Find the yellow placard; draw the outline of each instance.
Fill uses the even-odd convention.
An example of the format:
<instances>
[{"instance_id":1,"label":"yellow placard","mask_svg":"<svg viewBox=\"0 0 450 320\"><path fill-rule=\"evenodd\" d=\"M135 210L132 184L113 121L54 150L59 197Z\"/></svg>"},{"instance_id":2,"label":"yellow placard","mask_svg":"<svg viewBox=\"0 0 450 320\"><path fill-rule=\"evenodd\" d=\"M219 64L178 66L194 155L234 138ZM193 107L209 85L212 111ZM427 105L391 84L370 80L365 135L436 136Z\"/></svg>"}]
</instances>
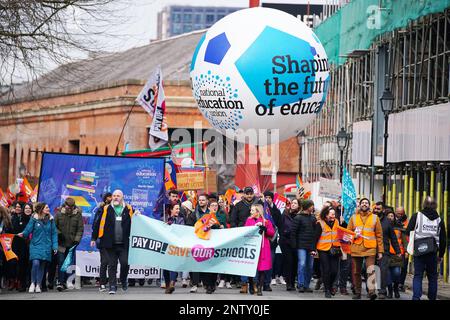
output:
<instances>
[{"instance_id":1,"label":"yellow placard","mask_svg":"<svg viewBox=\"0 0 450 320\"><path fill-rule=\"evenodd\" d=\"M199 190L204 189L205 184L204 177L204 173L202 172L186 172L182 173L178 173L176 174L177 178L177 189L180 190Z\"/></svg>"}]
</instances>

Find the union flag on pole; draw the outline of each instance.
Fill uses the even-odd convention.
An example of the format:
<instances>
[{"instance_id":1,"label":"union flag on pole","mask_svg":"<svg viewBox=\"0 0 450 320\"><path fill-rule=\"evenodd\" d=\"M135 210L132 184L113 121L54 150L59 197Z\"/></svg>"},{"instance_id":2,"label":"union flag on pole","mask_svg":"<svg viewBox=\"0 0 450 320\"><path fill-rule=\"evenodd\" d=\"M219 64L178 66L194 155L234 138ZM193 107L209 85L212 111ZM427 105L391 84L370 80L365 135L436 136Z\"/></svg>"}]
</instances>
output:
<instances>
[{"instance_id":1,"label":"union flag on pole","mask_svg":"<svg viewBox=\"0 0 450 320\"><path fill-rule=\"evenodd\" d=\"M296 179L297 193L298 193L300 198L305 199L305 200L310 198L311 194L311 191L306 188L299 174L298 173Z\"/></svg>"},{"instance_id":2,"label":"union flag on pole","mask_svg":"<svg viewBox=\"0 0 450 320\"><path fill-rule=\"evenodd\" d=\"M4 207L7 207L8 205L8 201L4 193L3 192L3 191L0 187L0 205Z\"/></svg>"},{"instance_id":3,"label":"union flag on pole","mask_svg":"<svg viewBox=\"0 0 450 320\"><path fill-rule=\"evenodd\" d=\"M160 75L160 79L156 96L156 103L153 116L152 123L150 128L149 137L149 146L151 150L155 150L167 144L168 144L168 128L166 114L166 108L165 95L164 91L161 71L159 69Z\"/></svg>"},{"instance_id":4,"label":"union flag on pole","mask_svg":"<svg viewBox=\"0 0 450 320\"><path fill-rule=\"evenodd\" d=\"M339 240L341 244L342 251L347 254L351 254L351 245L355 236L355 232L352 231L347 229L340 226L338 226L337 229L337 237Z\"/></svg>"},{"instance_id":5,"label":"union flag on pole","mask_svg":"<svg viewBox=\"0 0 450 320\"><path fill-rule=\"evenodd\" d=\"M14 234L1 234L0 237L0 242L7 261L11 260L12 259L18 259L17 255L12 251L12 244L14 236Z\"/></svg>"},{"instance_id":6,"label":"union flag on pole","mask_svg":"<svg viewBox=\"0 0 450 320\"><path fill-rule=\"evenodd\" d=\"M209 240L211 236L211 232L210 231L212 226L214 225L218 225L219 223L215 214L215 212L210 212L212 213L206 214L195 223L194 228L194 233L201 239L205 240Z\"/></svg>"},{"instance_id":7,"label":"union flag on pole","mask_svg":"<svg viewBox=\"0 0 450 320\"><path fill-rule=\"evenodd\" d=\"M159 84L161 81L161 71L159 67L158 67L155 72L151 74L145 85L137 97L136 102L141 105L148 114L153 118L154 110L155 112L157 93Z\"/></svg>"},{"instance_id":8,"label":"union flag on pole","mask_svg":"<svg viewBox=\"0 0 450 320\"><path fill-rule=\"evenodd\" d=\"M288 199L283 196L282 196L277 193L274 196L274 203L277 207L280 210L286 207L287 200Z\"/></svg>"},{"instance_id":9,"label":"union flag on pole","mask_svg":"<svg viewBox=\"0 0 450 320\"><path fill-rule=\"evenodd\" d=\"M143 89L141 91L136 99L136 102L141 105L148 114L152 117L152 121L149 132L149 146L152 151L167 144L168 142L168 129L165 112L166 114L165 96L163 87L162 72L159 66L149 78Z\"/></svg>"}]
</instances>

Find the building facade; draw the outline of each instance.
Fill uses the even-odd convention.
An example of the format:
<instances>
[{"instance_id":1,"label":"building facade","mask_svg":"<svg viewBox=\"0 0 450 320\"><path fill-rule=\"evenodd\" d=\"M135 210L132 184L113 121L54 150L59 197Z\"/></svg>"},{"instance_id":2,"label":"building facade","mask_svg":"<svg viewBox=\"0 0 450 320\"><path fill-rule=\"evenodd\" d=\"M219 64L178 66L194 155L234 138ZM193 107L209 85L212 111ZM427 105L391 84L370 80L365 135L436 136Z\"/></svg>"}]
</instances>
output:
<instances>
[{"instance_id":1,"label":"building facade","mask_svg":"<svg viewBox=\"0 0 450 320\"><path fill-rule=\"evenodd\" d=\"M2 126L0 133L0 187L4 190L17 179L26 175L35 182L39 178L42 152L58 152L103 155L116 155L125 150L140 150L148 148L148 132L152 118L134 101L151 73L159 66L161 67L166 98L167 118L170 139L175 129L185 129L192 133L200 127L203 132L211 127L200 112L192 95L189 73L192 54L204 32L194 32L178 37L154 42L148 45L117 53L97 57L61 66L33 82L19 87L13 92L1 98L0 119ZM280 160L278 185L282 190L283 184L295 182L295 175L298 171L298 147L295 137L280 144ZM209 158L207 163L217 171L219 192L234 186L236 169L233 165L217 165L214 158ZM261 188L272 189L271 176L266 174L261 180Z\"/></svg>"},{"instance_id":2,"label":"building facade","mask_svg":"<svg viewBox=\"0 0 450 320\"><path fill-rule=\"evenodd\" d=\"M227 15L241 9L236 7L208 7L186 6L168 6L158 13L157 24L157 39L163 39L197 30L207 29L215 23Z\"/></svg>"},{"instance_id":3,"label":"building facade","mask_svg":"<svg viewBox=\"0 0 450 320\"><path fill-rule=\"evenodd\" d=\"M344 151L344 164L353 176L358 194L379 201L385 192L384 200L391 206L404 206L409 214L419 210L425 195L433 195L439 202L439 213L448 213L448 199L450 163L450 53L450 9L447 1L429 1L415 2L405 1L389 2L382 8L370 1L362 0L344 4L314 30L325 46L332 67L330 84L326 106L316 120L307 128L302 144L302 172L304 179L313 183L321 178L340 179L340 155L335 138L342 127L349 136L347 147ZM385 130L385 116L381 107L380 98L387 88L394 97L392 110L389 114L387 132ZM383 150L385 133L387 133L387 150ZM388 159L384 168L385 151ZM383 174L387 176L383 187Z\"/></svg>"}]
</instances>

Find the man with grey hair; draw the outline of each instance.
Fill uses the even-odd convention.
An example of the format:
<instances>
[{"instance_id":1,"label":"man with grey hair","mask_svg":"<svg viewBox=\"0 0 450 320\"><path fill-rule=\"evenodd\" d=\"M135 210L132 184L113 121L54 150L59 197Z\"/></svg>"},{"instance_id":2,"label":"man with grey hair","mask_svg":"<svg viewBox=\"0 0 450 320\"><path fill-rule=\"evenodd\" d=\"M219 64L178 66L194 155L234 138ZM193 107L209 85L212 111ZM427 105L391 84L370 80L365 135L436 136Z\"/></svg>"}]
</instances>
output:
<instances>
[{"instance_id":1,"label":"man with grey hair","mask_svg":"<svg viewBox=\"0 0 450 320\"><path fill-rule=\"evenodd\" d=\"M120 278L123 292L128 289L127 277L129 268L128 261L128 253L131 224L131 220L133 213L133 209L130 205L125 203L122 190L115 190L112 195L112 200L110 204L104 207L101 217L93 226L92 239L91 246L95 245L95 241L99 238L99 245L105 249L107 254L109 282L109 294L115 294L117 290L117 280L116 276L118 260L121 266L120 271Z\"/></svg>"},{"instance_id":2,"label":"man with grey hair","mask_svg":"<svg viewBox=\"0 0 450 320\"><path fill-rule=\"evenodd\" d=\"M428 296L429 300L436 300L438 287L438 277L437 266L441 261L445 253L446 247L446 234L445 223L440 217L437 211L437 204L434 198L427 196L423 203L423 209L412 216L407 228L407 232L414 231L414 267L413 290L413 300L420 300L422 293L422 287L423 275L426 270L428 281Z\"/></svg>"}]
</instances>

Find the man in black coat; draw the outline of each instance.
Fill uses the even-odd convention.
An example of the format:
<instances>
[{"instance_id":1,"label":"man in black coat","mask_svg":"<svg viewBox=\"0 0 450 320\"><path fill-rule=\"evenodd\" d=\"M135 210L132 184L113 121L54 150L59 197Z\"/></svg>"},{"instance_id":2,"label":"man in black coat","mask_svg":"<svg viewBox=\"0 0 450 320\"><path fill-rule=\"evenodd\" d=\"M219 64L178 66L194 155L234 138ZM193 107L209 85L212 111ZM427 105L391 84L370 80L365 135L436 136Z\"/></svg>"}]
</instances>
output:
<instances>
[{"instance_id":1,"label":"man in black coat","mask_svg":"<svg viewBox=\"0 0 450 320\"><path fill-rule=\"evenodd\" d=\"M247 219L250 215L250 209L253 204L257 204L264 205L260 199L256 198L252 187L244 187L244 194L242 198L233 208L231 214L231 219L230 223L232 228L235 227L241 227L245 225Z\"/></svg>"},{"instance_id":2,"label":"man in black coat","mask_svg":"<svg viewBox=\"0 0 450 320\"><path fill-rule=\"evenodd\" d=\"M388 211L394 211L390 208L385 208L383 202L377 202L373 210L374 214L378 215L382 227L383 233L383 239L384 253L381 259L376 262L380 268L381 277L381 281L378 298L381 299L386 299L387 291L387 284L389 272L390 258L390 245L392 245L395 251L396 255L401 256L401 253L397 238L391 223L386 217Z\"/></svg>"},{"instance_id":3,"label":"man in black coat","mask_svg":"<svg viewBox=\"0 0 450 320\"><path fill-rule=\"evenodd\" d=\"M130 205L125 203L123 197L123 192L120 190L115 190L112 195L112 201L110 205L104 207L101 217L93 226L91 246L95 246L95 241L99 238L99 246L105 248L108 259L109 290L109 294L115 294L117 290L117 279L116 277L118 261L120 261L120 278L123 291L128 289L127 277L129 268L128 259L128 253L131 224L131 218L133 214L133 209Z\"/></svg>"},{"instance_id":4,"label":"man in black coat","mask_svg":"<svg viewBox=\"0 0 450 320\"><path fill-rule=\"evenodd\" d=\"M273 202L274 198L274 194L270 191L266 191L264 194L265 201L269 209L271 218L272 218L274 226L277 230L281 230L282 217L280 211ZM263 291L272 291L270 285L272 278L273 271L273 267L275 264L275 255L276 249L278 245L278 232L270 244L271 246L272 268L266 272L264 286Z\"/></svg>"},{"instance_id":5,"label":"man in black coat","mask_svg":"<svg viewBox=\"0 0 450 320\"><path fill-rule=\"evenodd\" d=\"M99 241L95 241L91 236L91 245L94 243L99 251L100 255L100 270L99 274L100 280L100 285L99 292L106 292L107 276L107 256L106 249L100 246ZM96 211L93 222L93 226L100 223L101 218L103 213L104 207L110 204L112 200L112 193L108 192L103 194L102 201Z\"/></svg>"},{"instance_id":6,"label":"man in black coat","mask_svg":"<svg viewBox=\"0 0 450 320\"><path fill-rule=\"evenodd\" d=\"M309 288L312 275L313 264L316 253L315 233L317 221L315 215L314 202L310 200L305 200L302 205L303 211L294 218L294 219L291 231L291 247L297 249L298 259L298 291L302 293L304 292L313 293L313 290Z\"/></svg>"}]
</instances>

